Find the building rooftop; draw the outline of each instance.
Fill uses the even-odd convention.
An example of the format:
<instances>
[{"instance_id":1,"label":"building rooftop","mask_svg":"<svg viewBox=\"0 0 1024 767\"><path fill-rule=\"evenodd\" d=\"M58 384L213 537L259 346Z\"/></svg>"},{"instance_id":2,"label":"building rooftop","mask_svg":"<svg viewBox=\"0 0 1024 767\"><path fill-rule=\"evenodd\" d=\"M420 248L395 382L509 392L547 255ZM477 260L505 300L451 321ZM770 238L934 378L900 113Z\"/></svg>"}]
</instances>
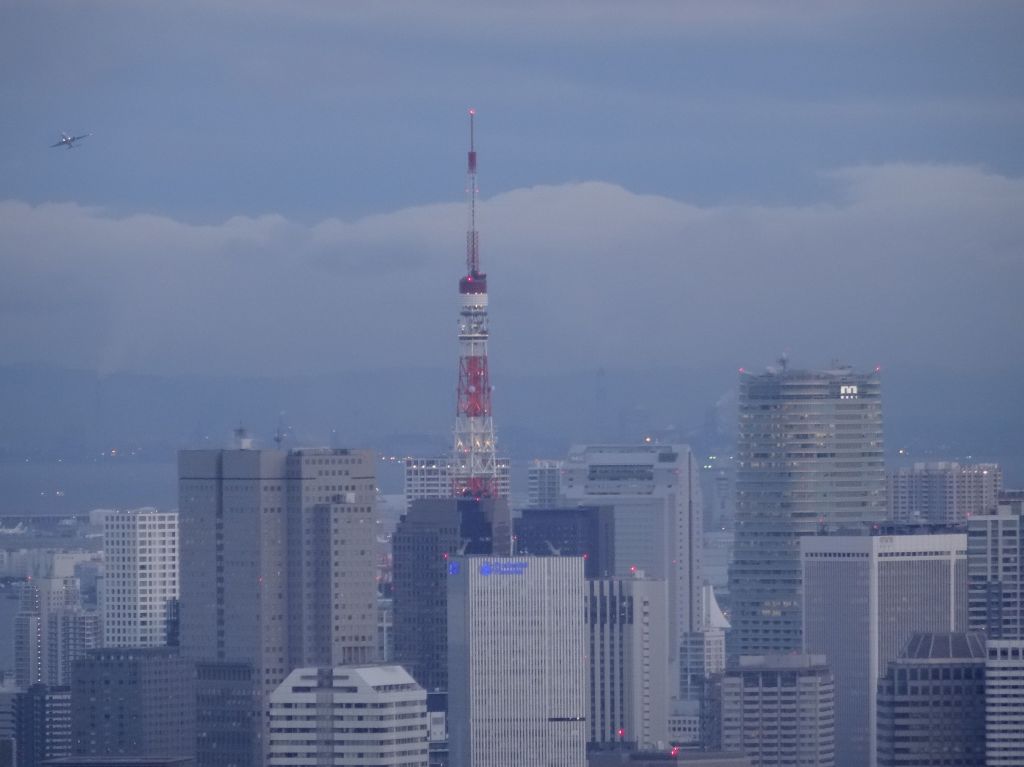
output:
<instances>
[{"instance_id":1,"label":"building rooftop","mask_svg":"<svg viewBox=\"0 0 1024 767\"><path fill-rule=\"evenodd\" d=\"M927 660L977 659L982 661L985 657L985 641L982 634L975 632L968 633L915 633L908 642L901 655L902 659Z\"/></svg>"},{"instance_id":2,"label":"building rooftop","mask_svg":"<svg viewBox=\"0 0 1024 767\"><path fill-rule=\"evenodd\" d=\"M826 656L821 654L804 654L793 653L789 654L751 655L740 656L738 660L738 670L783 670L822 667L826 666Z\"/></svg>"}]
</instances>

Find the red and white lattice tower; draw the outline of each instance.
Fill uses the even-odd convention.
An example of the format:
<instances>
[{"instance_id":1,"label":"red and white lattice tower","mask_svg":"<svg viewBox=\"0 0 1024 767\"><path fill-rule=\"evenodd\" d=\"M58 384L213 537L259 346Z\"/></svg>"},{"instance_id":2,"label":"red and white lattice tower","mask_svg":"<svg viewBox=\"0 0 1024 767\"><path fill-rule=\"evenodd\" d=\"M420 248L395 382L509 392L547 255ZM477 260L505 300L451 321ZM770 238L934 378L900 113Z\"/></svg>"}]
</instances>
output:
<instances>
[{"instance_id":1,"label":"red and white lattice tower","mask_svg":"<svg viewBox=\"0 0 1024 767\"><path fill-rule=\"evenodd\" d=\"M488 367L488 301L486 275L480 271L479 252L479 236L476 229L475 214L477 189L476 176L476 154L474 142L474 109L469 109L470 139L467 170L468 224L466 249L467 272L459 281L460 306L459 329L459 367L456 416L454 434L454 463L453 492L455 496L493 497L497 495L497 469L495 435L492 417L492 395Z\"/></svg>"}]
</instances>

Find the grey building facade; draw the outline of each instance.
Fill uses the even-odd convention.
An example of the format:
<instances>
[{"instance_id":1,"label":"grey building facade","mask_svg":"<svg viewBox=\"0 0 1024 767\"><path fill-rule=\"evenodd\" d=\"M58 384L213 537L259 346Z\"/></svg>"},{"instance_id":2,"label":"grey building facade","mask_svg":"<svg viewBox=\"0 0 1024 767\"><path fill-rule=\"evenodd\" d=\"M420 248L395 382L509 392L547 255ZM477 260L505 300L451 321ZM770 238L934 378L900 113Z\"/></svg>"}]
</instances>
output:
<instances>
[{"instance_id":1,"label":"grey building facade","mask_svg":"<svg viewBox=\"0 0 1024 767\"><path fill-rule=\"evenodd\" d=\"M642 750L652 750L668 743L668 699L669 677L667 638L668 609L667 584L662 581L638 577L587 579L586 586L587 657L589 661L589 723L588 748L592 750L613 749L628 743Z\"/></svg>"},{"instance_id":2,"label":"grey building facade","mask_svg":"<svg viewBox=\"0 0 1024 767\"><path fill-rule=\"evenodd\" d=\"M583 556L585 561L585 572L587 579L613 576L615 558L614 549L615 528L614 521L614 508L610 506L580 506L568 508L563 507L531 508L522 510L519 518L514 521L514 550L516 554L539 556Z\"/></svg>"},{"instance_id":3,"label":"grey building facade","mask_svg":"<svg viewBox=\"0 0 1024 767\"><path fill-rule=\"evenodd\" d=\"M261 763L257 746L264 713L261 708L261 697L258 693L254 668L250 663L202 662L196 664L196 767L258 767Z\"/></svg>"},{"instance_id":4,"label":"grey building facade","mask_svg":"<svg viewBox=\"0 0 1024 767\"><path fill-rule=\"evenodd\" d=\"M989 639L1024 639L1024 523L1019 504L1016 508L1009 503L1000 505L995 513L979 515L968 520L968 555L969 621L971 631L983 631Z\"/></svg>"},{"instance_id":5,"label":"grey building facade","mask_svg":"<svg viewBox=\"0 0 1024 767\"><path fill-rule=\"evenodd\" d=\"M73 662L102 644L100 617L98 611L82 608L79 581L74 577L46 577L25 581L22 585L19 611L14 619L15 679L23 689L35 684L60 686L69 684Z\"/></svg>"},{"instance_id":6,"label":"grey building facade","mask_svg":"<svg viewBox=\"0 0 1024 767\"><path fill-rule=\"evenodd\" d=\"M984 636L976 633L920 633L912 636L898 659L888 662L885 674L878 683L877 734L877 762L880 767L906 767L924 765L948 765L952 767L983 767L985 763L985 684L984 679L985 651Z\"/></svg>"},{"instance_id":7,"label":"grey building facade","mask_svg":"<svg viewBox=\"0 0 1024 767\"><path fill-rule=\"evenodd\" d=\"M35 684L17 695L14 702L15 736L17 751L15 763L17 767L40 767L45 760L71 755L71 691L69 686L49 686L42 684Z\"/></svg>"},{"instance_id":8,"label":"grey building facade","mask_svg":"<svg viewBox=\"0 0 1024 767\"><path fill-rule=\"evenodd\" d=\"M79 756L174 757L195 760L195 666L171 648L106 648L92 651L74 664L71 688L71 719L72 753Z\"/></svg>"},{"instance_id":9,"label":"grey building facade","mask_svg":"<svg viewBox=\"0 0 1024 767\"><path fill-rule=\"evenodd\" d=\"M802 644L800 538L818 531L886 519L886 491L883 446L881 384L878 372L863 374L844 366L822 371L791 370L783 363L761 375L740 371L738 404L739 426L736 459L736 529L733 558L729 573L730 632L728 642L730 656L801 651Z\"/></svg>"},{"instance_id":10,"label":"grey building facade","mask_svg":"<svg viewBox=\"0 0 1024 767\"><path fill-rule=\"evenodd\" d=\"M804 536L800 541L802 554L804 643L807 653L824 654L836 680L836 764L840 767L874 767L876 762L877 683L889 660L895 660L914 632L956 632L965 630L967 593L966 572L966 534L960 533L893 535L881 534Z\"/></svg>"},{"instance_id":11,"label":"grey building facade","mask_svg":"<svg viewBox=\"0 0 1024 767\"><path fill-rule=\"evenodd\" d=\"M252 663L258 690L265 695L274 689L292 669L303 665L370 662L376 658L376 595L374 543L375 459L371 451L323 448L295 450L187 450L179 452L179 511L181 570L179 622L181 654L199 661Z\"/></svg>"},{"instance_id":12,"label":"grey building facade","mask_svg":"<svg viewBox=\"0 0 1024 767\"><path fill-rule=\"evenodd\" d=\"M818 767L832 767L835 763L836 745L835 738L834 679L822 655L777 655L773 656L742 656L737 665L711 678L711 696L719 726L719 745L725 751L745 753L754 767L789 767L793 765L814 765Z\"/></svg>"},{"instance_id":13,"label":"grey building facade","mask_svg":"<svg viewBox=\"0 0 1024 767\"><path fill-rule=\"evenodd\" d=\"M985 725L986 767L1018 767L1024 763L1024 639L989 639L986 644L985 675L986 697Z\"/></svg>"},{"instance_id":14,"label":"grey building facade","mask_svg":"<svg viewBox=\"0 0 1024 767\"><path fill-rule=\"evenodd\" d=\"M672 683L668 691L671 697L677 697L681 686L680 647L687 634L702 631L701 591L702 583L702 524L703 516L698 469L691 449L686 445L646 443L642 444L578 445L572 447L561 475L561 492L565 502L571 504L613 507L613 564L605 569L616 577L629 577L633 571L643 571L649 578L666 580L669 600L668 646Z\"/></svg>"},{"instance_id":15,"label":"grey building facade","mask_svg":"<svg viewBox=\"0 0 1024 767\"><path fill-rule=\"evenodd\" d=\"M963 464L947 461L941 462L916 463L912 466L887 472L888 508L890 518L895 521L941 524L962 524L975 515L995 512L1002 487L1002 472L999 464Z\"/></svg>"},{"instance_id":16,"label":"grey building facade","mask_svg":"<svg viewBox=\"0 0 1024 767\"><path fill-rule=\"evenodd\" d=\"M448 689L447 583L449 560L458 555L508 554L511 546L511 522L507 500L503 498L467 498L421 499L413 501L410 511L400 521L392 538L393 560L393 640L394 660L407 669L421 686L429 692Z\"/></svg>"}]
</instances>

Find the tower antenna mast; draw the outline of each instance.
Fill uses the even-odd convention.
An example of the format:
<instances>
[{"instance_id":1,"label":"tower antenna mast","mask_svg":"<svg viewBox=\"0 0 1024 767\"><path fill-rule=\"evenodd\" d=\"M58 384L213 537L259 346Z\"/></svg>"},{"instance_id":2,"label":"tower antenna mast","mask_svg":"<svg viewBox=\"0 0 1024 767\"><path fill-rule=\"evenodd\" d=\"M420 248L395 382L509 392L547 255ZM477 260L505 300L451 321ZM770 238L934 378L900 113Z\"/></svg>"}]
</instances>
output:
<instances>
[{"instance_id":1,"label":"tower antenna mast","mask_svg":"<svg viewBox=\"0 0 1024 767\"><path fill-rule=\"evenodd\" d=\"M480 272L479 251L479 237L475 222L477 162L474 129L475 108L469 110L469 148L467 160L468 227L467 234L467 273L459 280L459 369L453 455L455 467L453 490L454 496L492 497L497 494L497 467L495 434L493 425L488 357L488 313L487 274Z\"/></svg>"},{"instance_id":2,"label":"tower antenna mast","mask_svg":"<svg viewBox=\"0 0 1024 767\"><path fill-rule=\"evenodd\" d=\"M467 192L469 196L469 224L467 234L467 274L474 276L479 273L479 234L476 228L475 215L477 188L477 158L475 148L475 108L469 108L469 149L467 157Z\"/></svg>"}]
</instances>

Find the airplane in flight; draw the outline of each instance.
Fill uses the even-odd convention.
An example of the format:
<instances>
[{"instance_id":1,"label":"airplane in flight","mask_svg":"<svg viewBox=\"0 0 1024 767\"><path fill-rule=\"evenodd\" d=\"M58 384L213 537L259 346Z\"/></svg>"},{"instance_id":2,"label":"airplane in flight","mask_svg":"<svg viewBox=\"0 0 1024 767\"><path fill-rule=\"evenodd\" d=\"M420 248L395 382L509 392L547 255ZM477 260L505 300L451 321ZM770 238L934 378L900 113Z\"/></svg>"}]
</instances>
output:
<instances>
[{"instance_id":1,"label":"airplane in flight","mask_svg":"<svg viewBox=\"0 0 1024 767\"><path fill-rule=\"evenodd\" d=\"M74 148L75 142L92 135L91 133L76 136L67 134L62 132L60 141L52 145L51 148L65 146L70 149Z\"/></svg>"}]
</instances>

